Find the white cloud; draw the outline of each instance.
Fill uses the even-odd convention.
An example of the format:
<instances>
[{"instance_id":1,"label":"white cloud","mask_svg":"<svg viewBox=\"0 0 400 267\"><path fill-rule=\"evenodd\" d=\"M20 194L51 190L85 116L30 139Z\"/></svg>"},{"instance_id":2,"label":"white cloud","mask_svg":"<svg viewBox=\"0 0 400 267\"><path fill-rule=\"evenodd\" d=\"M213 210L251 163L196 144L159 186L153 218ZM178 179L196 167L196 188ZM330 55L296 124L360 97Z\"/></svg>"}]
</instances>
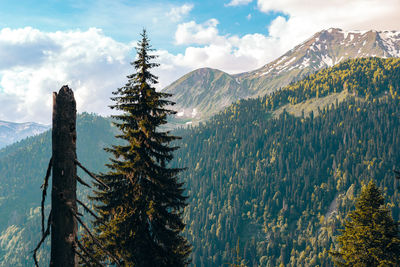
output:
<instances>
[{"instance_id":1,"label":"white cloud","mask_svg":"<svg viewBox=\"0 0 400 267\"><path fill-rule=\"evenodd\" d=\"M172 72L178 70L178 72L183 74L196 68L207 67L220 69L229 73L237 73L252 70L265 64L270 60L274 59L282 51L275 37L268 37L262 34L247 34L241 37L237 36L221 35L218 30L218 20L212 19L198 25L195 21L179 24L175 35L177 44L194 45L186 47L185 52L174 55L164 51L160 54L161 66L165 66L164 73L164 77L172 77ZM165 81L174 81L167 78ZM175 79L180 77L175 76ZM167 85L167 82L162 85Z\"/></svg>"},{"instance_id":2,"label":"white cloud","mask_svg":"<svg viewBox=\"0 0 400 267\"><path fill-rule=\"evenodd\" d=\"M250 13L246 16L247 20L251 20L252 16Z\"/></svg>"},{"instance_id":3,"label":"white cloud","mask_svg":"<svg viewBox=\"0 0 400 267\"><path fill-rule=\"evenodd\" d=\"M177 22L181 20L185 16L193 9L194 5L192 4L185 4L179 7L173 7L167 14L167 16L171 18L172 21Z\"/></svg>"},{"instance_id":4,"label":"white cloud","mask_svg":"<svg viewBox=\"0 0 400 267\"><path fill-rule=\"evenodd\" d=\"M310 0L282 0L278 1L270 0L258 0L258 7L261 11L266 13L275 12L282 12L288 16L287 20L279 15L268 27L270 35L274 37L286 48L290 48L295 45L321 30L334 27L341 28L345 30L400 30L400 20L398 15L400 11L400 1L396 0L334 0L330 1Z\"/></svg>"},{"instance_id":5,"label":"white cloud","mask_svg":"<svg viewBox=\"0 0 400 267\"><path fill-rule=\"evenodd\" d=\"M13 30L5 28L0 31L0 54L3 59L0 66L0 97L2 105L0 109L0 118L13 121L35 121L49 123L51 118L52 92L58 90L62 85L67 84L74 90L77 103L78 112L87 111L107 114L108 110L106 106L110 103L109 99L111 92L125 83L125 77L129 72L129 61L131 51L134 44L125 44L119 43L104 35L101 30L93 28L86 31L76 31L45 33L31 28Z\"/></svg>"},{"instance_id":6,"label":"white cloud","mask_svg":"<svg viewBox=\"0 0 400 267\"><path fill-rule=\"evenodd\" d=\"M104 34L102 30L94 28L85 31L79 30L71 31L43 32L29 27L21 29L0 29L0 119L15 121L33 121L49 123L51 119L52 92L57 90L66 83L74 90L79 112L86 111L107 115L111 112L107 107L111 102L109 98L115 89L125 84L127 74L132 73L133 69L129 64L135 54L134 43L125 44L114 40ZM258 33L241 36L220 34L218 20L210 19L203 23L192 21L176 25L175 43L186 50L181 53L174 54L164 50L158 50L160 67L154 70L160 81L159 88L163 88L184 74L196 68L205 67L217 68L232 74L253 70L275 59L319 30L335 27L354 30L358 29L399 30L400 21L397 15L400 11L400 0L334 0L330 1L310 0L284 0L276 1L258 0L258 9L267 13L279 11L286 15L277 16L267 27L269 35ZM170 19L182 17L190 11L191 7L183 5L170 14Z\"/></svg>"},{"instance_id":7,"label":"white cloud","mask_svg":"<svg viewBox=\"0 0 400 267\"><path fill-rule=\"evenodd\" d=\"M198 24L194 21L192 21L178 25L177 30L175 34L175 38L176 44L180 45L199 44L207 44L214 43L220 39L218 33L217 26L219 22L215 19L211 19L202 24Z\"/></svg>"},{"instance_id":8,"label":"white cloud","mask_svg":"<svg viewBox=\"0 0 400 267\"><path fill-rule=\"evenodd\" d=\"M252 2L254 0L232 0L227 4L224 6L233 6L246 5Z\"/></svg>"},{"instance_id":9,"label":"white cloud","mask_svg":"<svg viewBox=\"0 0 400 267\"><path fill-rule=\"evenodd\" d=\"M52 92L58 90L62 85L67 84L74 90L77 103L78 112L87 111L107 115L113 112L109 109L111 92L126 83L126 75L134 71L129 64L134 55L134 43L126 44L118 42L106 36L100 29L92 28L86 31L62 31L46 33L32 28L17 29L13 30L8 28L0 30L0 53L3 57L0 66L0 119L20 122L31 121L50 123L51 119ZM165 50L160 50L156 52L160 57L156 60L162 65L153 72L160 77L158 88L163 88L184 74L196 68L205 67L217 68L230 72L238 72L255 68L265 61L269 52L263 48L268 47L269 40L264 35L258 34L247 35L241 38L234 36L221 36L217 30L218 20L212 19L200 25L190 21L187 34L189 39L182 39L182 43L192 42L205 44L200 47L187 47L184 53L172 54Z\"/></svg>"},{"instance_id":10,"label":"white cloud","mask_svg":"<svg viewBox=\"0 0 400 267\"><path fill-rule=\"evenodd\" d=\"M135 54L134 43L126 44L118 42L105 35L100 29L92 28L86 31L77 30L71 31L43 32L29 27L21 29L0 29L0 55L2 59L0 63L0 119L19 122L32 121L47 123L51 123L52 92L58 90L63 85L67 84L74 90L78 112L88 111L106 115L113 113L107 106L111 104L110 97L112 91L126 83L126 75L133 73L133 69L129 64ZM202 24L191 22L181 24L177 31L181 30L182 36L179 42L184 44L188 43L203 44L197 47L187 46L184 53L172 54L165 50L160 50L156 52L159 56L158 61L162 65L154 70L154 74L158 75L160 83L157 88L163 88L184 74L196 68L205 67L217 68L231 73L235 73L253 69L262 65L274 55L274 43L272 39L260 34L249 34L242 37L220 35L217 28L218 20L212 19Z\"/></svg>"},{"instance_id":11,"label":"white cloud","mask_svg":"<svg viewBox=\"0 0 400 267\"><path fill-rule=\"evenodd\" d=\"M218 21L212 20L199 24L193 21L179 25L175 35L176 44L191 45L186 48L184 53L173 55L165 51L161 62L184 74L184 70L190 71L196 68L205 67L217 68L230 73L238 73L253 70L272 61L313 35L320 30L335 27L351 30L360 29L368 29L386 30L399 29L400 21L397 15L400 11L400 0L334 0L330 1L310 0L258 0L258 8L265 13L280 12L284 14L278 16L267 26L268 34L249 34L242 36L221 35L218 30ZM231 1L232 4L237 2Z\"/></svg>"}]
</instances>

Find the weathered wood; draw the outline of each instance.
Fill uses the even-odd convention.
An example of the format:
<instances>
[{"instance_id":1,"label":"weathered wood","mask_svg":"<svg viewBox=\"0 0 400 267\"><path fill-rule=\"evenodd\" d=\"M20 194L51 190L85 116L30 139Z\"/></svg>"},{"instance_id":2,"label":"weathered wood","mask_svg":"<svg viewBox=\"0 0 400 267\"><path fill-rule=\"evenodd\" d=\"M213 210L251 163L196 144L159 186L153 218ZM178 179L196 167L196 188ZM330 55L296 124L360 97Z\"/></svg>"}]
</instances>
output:
<instances>
[{"instance_id":1,"label":"weathered wood","mask_svg":"<svg viewBox=\"0 0 400 267\"><path fill-rule=\"evenodd\" d=\"M73 267L78 266L78 262L74 247L74 243L77 237L77 224L76 217L71 214L71 207L77 212L76 197L76 183L77 171L75 162L76 156L76 104L72 90L67 86L63 86L58 93L53 92L53 118L52 141L52 161L53 165L52 172L52 213L51 236L51 256L50 267Z\"/></svg>"},{"instance_id":2,"label":"weathered wood","mask_svg":"<svg viewBox=\"0 0 400 267\"><path fill-rule=\"evenodd\" d=\"M42 230L42 236L43 236L45 231L44 228L45 211L44 209L47 192L48 183L51 171L52 165L52 159L50 159L46 173L46 174L43 185L42 186L42 195L41 208L41 212Z\"/></svg>"},{"instance_id":3,"label":"weathered wood","mask_svg":"<svg viewBox=\"0 0 400 267\"><path fill-rule=\"evenodd\" d=\"M35 267L39 267L37 259L37 252L47 237L49 234L50 236L50 230L52 218L52 212L50 211L47 224L47 227L44 233L43 234L41 239L37 245L33 252L33 257L35 265Z\"/></svg>"}]
</instances>

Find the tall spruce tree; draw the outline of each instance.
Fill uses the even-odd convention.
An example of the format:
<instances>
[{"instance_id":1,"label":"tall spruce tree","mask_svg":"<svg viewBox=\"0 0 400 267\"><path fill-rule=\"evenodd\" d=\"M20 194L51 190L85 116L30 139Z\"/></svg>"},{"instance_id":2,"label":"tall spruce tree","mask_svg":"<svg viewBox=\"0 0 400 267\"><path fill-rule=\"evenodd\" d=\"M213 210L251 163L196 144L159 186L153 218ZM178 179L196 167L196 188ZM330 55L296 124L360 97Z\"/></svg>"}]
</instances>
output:
<instances>
[{"instance_id":1,"label":"tall spruce tree","mask_svg":"<svg viewBox=\"0 0 400 267\"><path fill-rule=\"evenodd\" d=\"M123 266L188 266L191 246L182 235L185 225L182 220L182 214L187 198L184 194L183 183L179 182L177 175L182 169L170 168L166 165L173 157L173 153L177 148L170 144L179 137L170 135L169 131L162 131L159 127L167 123L167 115L176 113L166 107L175 103L165 99L172 95L156 91L154 87L158 79L149 71L160 64L150 62L157 56L150 54L152 50L145 30L144 29L137 47L137 58L132 64L137 72L128 76L128 81L125 86L114 92L115 97L110 98L116 103L110 107L122 112L112 117L116 120L115 124L120 130L121 134L115 137L122 139L122 145L114 145L106 150L112 154L111 163L107 165L110 171L100 176L111 189L107 189L98 184L92 200L96 202L95 209L100 216L94 221L95 235L104 245L103 249L87 238L85 243L87 247L99 261L107 263L111 261L105 252L104 248L119 257Z\"/></svg>"},{"instance_id":2,"label":"tall spruce tree","mask_svg":"<svg viewBox=\"0 0 400 267\"><path fill-rule=\"evenodd\" d=\"M390 214L390 210L384 206L384 198L379 189L372 180L367 185L363 185L361 194L356 201L356 209L349 214L341 234L337 237L338 245L338 249L331 252L332 259L337 266L400 266L400 240L398 224L393 219Z\"/></svg>"}]
</instances>

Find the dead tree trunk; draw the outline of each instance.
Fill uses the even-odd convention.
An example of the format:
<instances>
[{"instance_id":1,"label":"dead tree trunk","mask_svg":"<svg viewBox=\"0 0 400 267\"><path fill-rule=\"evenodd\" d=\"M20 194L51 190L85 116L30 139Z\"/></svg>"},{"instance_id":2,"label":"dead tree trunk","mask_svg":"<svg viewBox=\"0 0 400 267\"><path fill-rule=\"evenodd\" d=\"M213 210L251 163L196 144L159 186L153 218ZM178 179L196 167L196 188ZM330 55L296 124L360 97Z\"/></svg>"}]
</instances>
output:
<instances>
[{"instance_id":1,"label":"dead tree trunk","mask_svg":"<svg viewBox=\"0 0 400 267\"><path fill-rule=\"evenodd\" d=\"M53 164L52 175L52 213L51 236L51 256L50 267L73 267L77 266L77 258L74 248L74 243L77 236L77 222L70 209L77 211L76 198L76 181L77 171L75 162L76 158L76 104L72 90L67 86L63 86L58 93L53 92L53 118L52 141L52 160Z\"/></svg>"}]
</instances>

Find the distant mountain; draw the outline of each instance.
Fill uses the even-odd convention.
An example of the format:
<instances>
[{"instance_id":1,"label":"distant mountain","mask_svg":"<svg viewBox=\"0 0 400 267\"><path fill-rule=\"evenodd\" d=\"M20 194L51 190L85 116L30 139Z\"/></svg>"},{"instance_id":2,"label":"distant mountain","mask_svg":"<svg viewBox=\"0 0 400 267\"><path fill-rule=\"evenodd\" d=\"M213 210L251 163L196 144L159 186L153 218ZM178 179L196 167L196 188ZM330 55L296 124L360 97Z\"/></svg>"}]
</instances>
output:
<instances>
[{"instance_id":1,"label":"distant mountain","mask_svg":"<svg viewBox=\"0 0 400 267\"><path fill-rule=\"evenodd\" d=\"M22 123L17 123L4 121L0 121L0 148L4 147L11 144L21 140L27 137L39 134L44 132L49 129L50 129L50 125L44 125L32 122Z\"/></svg>"},{"instance_id":2,"label":"distant mountain","mask_svg":"<svg viewBox=\"0 0 400 267\"><path fill-rule=\"evenodd\" d=\"M217 103L223 106L227 106L237 99L244 98L247 94L244 93L242 88L233 76L219 70L207 68L201 68L187 74L169 86L166 90L169 93L173 94L173 98L176 100L178 108L177 107L178 112L177 117L200 119L205 114L211 114L215 112Z\"/></svg>"},{"instance_id":3,"label":"distant mountain","mask_svg":"<svg viewBox=\"0 0 400 267\"><path fill-rule=\"evenodd\" d=\"M286 53L277 59L256 70L239 74L231 75L218 70L208 69L199 69L185 75L164 89L166 92L174 94L173 99L177 104L174 108L178 111L181 118L187 118L196 121L208 118L233 102L245 98L253 98L267 94L287 85L321 69L332 66L349 58L372 57L400 57L400 32L392 31L346 31L332 28L317 33L307 40Z\"/></svg>"}]
</instances>

